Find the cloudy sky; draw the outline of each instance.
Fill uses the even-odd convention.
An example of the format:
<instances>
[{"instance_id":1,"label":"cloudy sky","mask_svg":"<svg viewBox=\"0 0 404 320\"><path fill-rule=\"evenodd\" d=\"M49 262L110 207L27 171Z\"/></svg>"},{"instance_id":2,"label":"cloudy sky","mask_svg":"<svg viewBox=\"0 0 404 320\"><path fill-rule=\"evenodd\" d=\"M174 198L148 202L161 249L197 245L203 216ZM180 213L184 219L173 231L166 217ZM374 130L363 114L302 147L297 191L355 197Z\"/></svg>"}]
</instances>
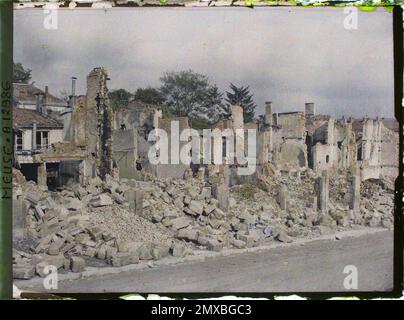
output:
<instances>
[{"instance_id":1,"label":"cloudy sky","mask_svg":"<svg viewBox=\"0 0 404 320\"><path fill-rule=\"evenodd\" d=\"M304 110L304 102L315 102L317 113L361 117L365 115L393 117L393 54L392 13L383 9L372 12L359 12L357 30L347 30L343 27L346 15L343 8L152 8L130 9L118 8L106 11L92 9L58 10L58 30L48 30L43 27L44 15L43 9L31 9L17 10L15 17L14 60L33 70L33 80L39 88L48 85L51 92L57 95L63 90L70 91L71 76L77 76L78 93L85 94L85 78L92 68L103 65L108 71L111 79L109 83L110 89L125 88L133 93L138 87L159 86L159 78L164 71L189 69L205 74L224 91L228 89L230 81L239 86L249 85L261 112L265 101L272 101L274 109L278 112Z\"/></svg>"}]
</instances>

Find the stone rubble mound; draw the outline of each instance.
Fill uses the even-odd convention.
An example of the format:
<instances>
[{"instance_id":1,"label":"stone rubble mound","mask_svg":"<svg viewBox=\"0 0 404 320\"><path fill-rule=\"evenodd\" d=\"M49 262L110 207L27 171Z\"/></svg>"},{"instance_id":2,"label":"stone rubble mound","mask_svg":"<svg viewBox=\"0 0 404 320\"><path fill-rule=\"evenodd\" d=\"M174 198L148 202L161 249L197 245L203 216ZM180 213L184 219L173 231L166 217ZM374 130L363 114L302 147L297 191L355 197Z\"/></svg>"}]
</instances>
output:
<instances>
[{"instance_id":1,"label":"stone rubble mound","mask_svg":"<svg viewBox=\"0 0 404 320\"><path fill-rule=\"evenodd\" d=\"M87 265L98 261L115 266L122 266L139 262L139 260L157 260L169 255L181 257L187 254L187 246L180 241L175 240L171 235L146 219L136 215L135 211L127 200L135 189L131 184L120 183L110 178L104 183L99 178L92 179L88 185L84 187L78 185L63 189L59 192L50 192L38 186L34 183L26 181L19 171L14 171L14 194L27 211L25 235L21 241L14 243L13 260L13 271L15 279L31 279L35 274L44 277L49 273L48 266L52 265L61 270L77 272L83 271Z\"/></svg>"},{"instance_id":2,"label":"stone rubble mound","mask_svg":"<svg viewBox=\"0 0 404 320\"><path fill-rule=\"evenodd\" d=\"M138 181L127 179L115 180L109 177L104 182L97 178L93 179L85 186L75 185L56 192L46 191L32 182L27 182L17 169L14 173L14 194L27 209L27 215L25 240L14 245L14 278L29 279L35 275L46 276L49 264L67 271L80 272L97 261L114 266L121 266L137 263L141 260L157 260L167 256L182 257L196 250L220 251L224 248L248 248L260 245L269 241L292 242L294 238L312 237L347 229L358 225L391 228L393 224L393 202L394 186L391 182L379 180L365 180L361 186L361 211L354 213L349 208L349 185L347 177L338 174L330 179L330 196L328 213L324 214L317 209L316 186L317 175L309 169L304 175L260 176L257 185L246 184L228 188L228 210L224 209L221 202L214 197L215 183L198 178L182 179L157 179L150 176L149 181Z\"/></svg>"}]
</instances>

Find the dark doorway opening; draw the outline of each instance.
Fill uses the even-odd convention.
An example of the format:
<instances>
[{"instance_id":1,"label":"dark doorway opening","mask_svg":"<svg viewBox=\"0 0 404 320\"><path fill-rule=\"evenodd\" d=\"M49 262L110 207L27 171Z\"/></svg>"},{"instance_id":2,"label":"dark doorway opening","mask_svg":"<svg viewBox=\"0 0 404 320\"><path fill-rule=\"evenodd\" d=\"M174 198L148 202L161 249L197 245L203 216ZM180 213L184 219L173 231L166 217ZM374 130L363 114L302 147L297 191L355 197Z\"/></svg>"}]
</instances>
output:
<instances>
[{"instance_id":1,"label":"dark doorway opening","mask_svg":"<svg viewBox=\"0 0 404 320\"><path fill-rule=\"evenodd\" d=\"M33 181L36 183L37 183L38 175L38 170L39 164L35 164L29 163L31 164L20 164L21 168L20 170L22 174L23 174L27 181Z\"/></svg>"}]
</instances>

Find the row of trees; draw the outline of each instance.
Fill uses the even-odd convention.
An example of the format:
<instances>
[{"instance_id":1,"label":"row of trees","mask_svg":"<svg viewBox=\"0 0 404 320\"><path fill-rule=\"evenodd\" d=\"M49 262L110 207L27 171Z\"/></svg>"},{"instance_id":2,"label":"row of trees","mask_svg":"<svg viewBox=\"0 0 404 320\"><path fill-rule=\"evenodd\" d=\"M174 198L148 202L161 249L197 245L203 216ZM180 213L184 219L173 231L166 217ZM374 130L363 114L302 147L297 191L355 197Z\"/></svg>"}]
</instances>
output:
<instances>
[{"instance_id":1,"label":"row of trees","mask_svg":"<svg viewBox=\"0 0 404 320\"><path fill-rule=\"evenodd\" d=\"M229 90L223 94L216 85L211 83L208 77L190 70L176 72L165 72L160 79L161 85L157 88L149 87L143 88L139 88L133 93L123 89L114 90L110 92L110 98L112 105L115 110L128 105L129 101L133 99L146 103L156 105L161 107L165 115L178 116L189 116L192 120L193 124L202 127L216 122L228 116L230 112L230 105L240 105L244 111L244 118L245 122L251 122L254 118L256 105L247 85L239 87L231 83ZM31 79L31 70L26 68L20 63L13 63L13 81L17 83L28 83Z\"/></svg>"},{"instance_id":2,"label":"row of trees","mask_svg":"<svg viewBox=\"0 0 404 320\"><path fill-rule=\"evenodd\" d=\"M230 105L238 104L243 108L245 123L254 119L256 105L250 92L248 86L244 87L238 87L231 83L229 90L225 92L225 97L216 85L211 83L207 76L194 72L191 69L186 71L172 72L167 72L160 78L161 86L157 88L150 87L137 89L133 94L124 89L115 90L110 92L110 99L114 108L117 109L128 104L131 98L146 103L160 106L165 114L175 116L189 116L193 122L201 125L213 123L228 116Z\"/></svg>"}]
</instances>

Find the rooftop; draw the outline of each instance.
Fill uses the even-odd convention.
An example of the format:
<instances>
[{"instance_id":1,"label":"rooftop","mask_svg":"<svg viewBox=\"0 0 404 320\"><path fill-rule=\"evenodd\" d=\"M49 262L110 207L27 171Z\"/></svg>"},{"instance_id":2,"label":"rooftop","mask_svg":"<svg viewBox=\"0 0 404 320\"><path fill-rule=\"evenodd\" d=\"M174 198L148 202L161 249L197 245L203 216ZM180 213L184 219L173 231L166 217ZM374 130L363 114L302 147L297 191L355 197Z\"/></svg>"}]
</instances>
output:
<instances>
[{"instance_id":1,"label":"rooftop","mask_svg":"<svg viewBox=\"0 0 404 320\"><path fill-rule=\"evenodd\" d=\"M31 84L17 83L13 83L13 96L15 100L22 103L26 103L35 104L36 102L36 94L40 93L44 94L46 92L38 88ZM48 92L46 95L46 105L56 105L65 106L68 104L63 100L56 97Z\"/></svg>"},{"instance_id":2,"label":"rooftop","mask_svg":"<svg viewBox=\"0 0 404 320\"><path fill-rule=\"evenodd\" d=\"M31 128L34 122L36 122L38 128L48 128L61 129L63 128L63 124L49 117L44 115L37 111L33 110L17 108L13 108L13 128Z\"/></svg>"}]
</instances>

